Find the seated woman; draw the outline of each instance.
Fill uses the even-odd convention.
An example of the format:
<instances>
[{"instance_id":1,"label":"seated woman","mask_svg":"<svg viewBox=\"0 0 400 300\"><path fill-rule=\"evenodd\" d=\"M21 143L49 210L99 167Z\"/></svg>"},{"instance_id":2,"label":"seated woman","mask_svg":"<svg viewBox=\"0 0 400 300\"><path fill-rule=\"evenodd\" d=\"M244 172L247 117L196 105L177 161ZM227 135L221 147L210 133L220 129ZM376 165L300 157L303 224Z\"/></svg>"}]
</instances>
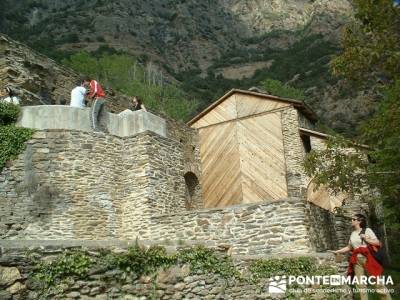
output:
<instances>
[{"instance_id":1,"label":"seated woman","mask_svg":"<svg viewBox=\"0 0 400 300\"><path fill-rule=\"evenodd\" d=\"M16 97L14 93L10 87L7 87L3 90L5 91L1 94L5 97L1 99L2 102L13 103L11 104L19 105L20 103L20 101L18 97Z\"/></svg>"},{"instance_id":2,"label":"seated woman","mask_svg":"<svg viewBox=\"0 0 400 300\"><path fill-rule=\"evenodd\" d=\"M132 110L135 111L140 110L147 111L145 107L142 102L141 98L138 96L134 96L132 100L133 104L133 106Z\"/></svg>"}]
</instances>

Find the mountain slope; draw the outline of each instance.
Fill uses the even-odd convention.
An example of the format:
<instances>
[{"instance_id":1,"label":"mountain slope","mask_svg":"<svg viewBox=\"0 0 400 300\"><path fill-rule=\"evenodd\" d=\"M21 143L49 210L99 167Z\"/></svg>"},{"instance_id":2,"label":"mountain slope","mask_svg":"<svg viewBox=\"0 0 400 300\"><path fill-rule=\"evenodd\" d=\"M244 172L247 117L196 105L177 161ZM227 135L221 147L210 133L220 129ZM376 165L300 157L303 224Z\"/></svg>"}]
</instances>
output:
<instances>
[{"instance_id":1,"label":"mountain slope","mask_svg":"<svg viewBox=\"0 0 400 300\"><path fill-rule=\"evenodd\" d=\"M176 83L184 89L188 98L196 98L202 102L201 109L232 87L247 88L259 84L267 78L276 79L306 91L307 101L327 124L342 132L354 127L374 109L373 99L351 91L344 82L334 79L329 73L328 66L331 56L339 52L339 36L342 26L351 19L352 8L348 0L331 1L327 0L218 0L214 1L174 0L154 0L145 2L137 0L118 0L114 1L96 0L25 0L17 1L6 0L0 3L0 30L57 59L67 58L71 53L82 50L91 51L106 47L140 58L145 65L156 66L167 81Z\"/></svg>"},{"instance_id":2,"label":"mountain slope","mask_svg":"<svg viewBox=\"0 0 400 300\"><path fill-rule=\"evenodd\" d=\"M176 71L187 69L198 65L204 71L213 58L217 57L233 48L250 47L263 48L273 46L286 46L293 41L262 40L264 35L275 30L294 31L309 25L309 34L322 33L329 38L336 38L338 29L348 17L351 9L347 0L330 1L324 0L313 1L301 0L284 1L280 0L266 1L233 0L199 1L156 0L145 2L137 0L100 1L96 0L65 1L55 0L27 0L17 1L4 0L3 5L1 27L1 31L32 43L39 43L52 45L58 49L69 50L78 48L93 49L103 42L112 47L138 53L146 53L152 58L168 65ZM250 38L259 38L260 42L243 45L243 41Z\"/></svg>"}]
</instances>

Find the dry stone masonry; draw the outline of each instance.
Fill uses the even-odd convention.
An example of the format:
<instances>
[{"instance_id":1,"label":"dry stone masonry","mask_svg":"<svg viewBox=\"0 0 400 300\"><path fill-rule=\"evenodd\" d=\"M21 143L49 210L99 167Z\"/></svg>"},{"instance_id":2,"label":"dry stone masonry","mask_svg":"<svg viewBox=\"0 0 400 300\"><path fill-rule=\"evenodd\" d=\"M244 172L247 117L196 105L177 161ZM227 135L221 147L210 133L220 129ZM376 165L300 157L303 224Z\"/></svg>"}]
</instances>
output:
<instances>
[{"instance_id":1,"label":"dry stone masonry","mask_svg":"<svg viewBox=\"0 0 400 300\"><path fill-rule=\"evenodd\" d=\"M268 294L268 278L262 278L258 281L246 280L241 280L237 278L227 278L218 274L206 272L200 270L194 271L190 264L176 264L164 269L158 269L153 276L132 274L118 268L108 269L103 266L94 265L88 270L87 275L80 278L70 277L46 291L47 295L46 299L62 299L107 300L112 299L135 300L160 299L168 300L193 299L213 300L218 299L224 300L249 299L276 299L276 295ZM72 251L85 251L86 255L94 259L104 254L107 250L116 255L126 253L129 242L119 243L111 243L103 242L101 245L86 241L67 242L59 241L54 242L32 243L28 245L18 242L8 242L0 248L0 299L19 299L36 300L43 296L43 286L32 275L40 262L47 262L54 261L68 249ZM243 276L250 279L249 266L260 259L272 259L283 258L283 256L242 256L233 258L233 265ZM343 268L333 260L333 255L319 255L315 257L317 266L328 266L343 273ZM194 245L175 245L166 246L168 253L176 253L177 249L190 247ZM308 299L322 299L323 295L307 293ZM341 294L334 299L352 299L350 294ZM146 248L154 243L149 241L141 244ZM296 255L288 255L284 258L296 258Z\"/></svg>"},{"instance_id":2,"label":"dry stone masonry","mask_svg":"<svg viewBox=\"0 0 400 300\"><path fill-rule=\"evenodd\" d=\"M4 240L69 240L146 239L169 240L201 240L209 242L215 246L226 246L233 254L310 253L335 248L338 242L344 244L347 230L345 221L310 203L305 202L302 196L307 181L301 168L304 152L298 132L299 117L296 109L289 108L282 111L283 128L289 198L265 203L245 204L219 209L202 209L201 188L198 179L201 173L198 139L196 131L171 120L167 120L166 136L161 136L155 132L142 130L137 134L122 137L109 134L91 132L87 130L55 129L37 130L23 153L0 173L0 237Z\"/></svg>"},{"instance_id":3,"label":"dry stone masonry","mask_svg":"<svg viewBox=\"0 0 400 300\"><path fill-rule=\"evenodd\" d=\"M1 218L3 227L1 232L3 238L51 239L70 238L85 238L90 239L122 237L128 228L141 228L143 216L185 210L185 187L180 144L148 132L143 133L130 138L123 139L98 133L90 133L75 131L49 130L36 133L28 143L26 151L5 170L0 178L2 203Z\"/></svg>"},{"instance_id":4,"label":"dry stone masonry","mask_svg":"<svg viewBox=\"0 0 400 300\"><path fill-rule=\"evenodd\" d=\"M204 209L191 212L186 210L185 199L184 163L181 143L147 132L128 138L120 138L99 133L56 130L36 131L23 154L2 172L0 179L1 197L1 238L6 239L100 239L115 238L120 239L205 240L220 244L230 245L234 254L249 254L289 252L313 252L312 241L308 233L310 222L306 214L306 203L297 197L270 203L234 206L223 209ZM314 205L314 211L324 211ZM335 233L329 232L325 237Z\"/></svg>"},{"instance_id":5,"label":"dry stone masonry","mask_svg":"<svg viewBox=\"0 0 400 300\"><path fill-rule=\"evenodd\" d=\"M64 123L56 122L39 128L27 143L25 151L7 165L0 173L0 299L38 299L41 292L31 275L37 261L51 261L68 249L89 249L90 255L99 256L107 246L122 252L135 242L157 241L166 245L199 244L225 251L233 256L239 269L244 270L256 258L282 257L286 255L318 257L343 271L345 266L334 264L332 255L321 255L317 253L336 248L347 243L349 217L337 216L303 199L307 181L302 168L302 160L305 154L299 134L299 117L295 108L282 109L282 117L289 197L285 199L232 206L218 209L204 209L199 180L201 172L198 132L169 119L160 123L162 130L155 129L154 124L146 128L145 121L137 131L125 131L122 135L94 132L86 128L62 128ZM181 265L158 271L152 276L132 276L118 270L92 270L88 276L79 280L71 278L62 283L53 294L49 295L50 299L141 299L272 299L266 290L266 281L240 281L202 272L192 272L188 266ZM114 117L111 113L107 120L111 122ZM123 132L115 127L114 133ZM311 141L316 147L318 141Z\"/></svg>"},{"instance_id":6,"label":"dry stone masonry","mask_svg":"<svg viewBox=\"0 0 400 300\"><path fill-rule=\"evenodd\" d=\"M165 216L154 216L149 227L147 238L193 240L199 239L213 242L217 245L221 244L232 245L232 253L255 255L263 253L303 253L312 252L311 242L308 235L304 204L298 199L289 199L276 202L257 205L240 205L223 209L205 210Z\"/></svg>"},{"instance_id":7,"label":"dry stone masonry","mask_svg":"<svg viewBox=\"0 0 400 300\"><path fill-rule=\"evenodd\" d=\"M300 197L306 188L306 180L303 167L304 153L303 147L299 133L299 112L292 107L287 109L282 110L282 123L283 139L286 163L286 177L288 189L288 195L291 197Z\"/></svg>"}]
</instances>

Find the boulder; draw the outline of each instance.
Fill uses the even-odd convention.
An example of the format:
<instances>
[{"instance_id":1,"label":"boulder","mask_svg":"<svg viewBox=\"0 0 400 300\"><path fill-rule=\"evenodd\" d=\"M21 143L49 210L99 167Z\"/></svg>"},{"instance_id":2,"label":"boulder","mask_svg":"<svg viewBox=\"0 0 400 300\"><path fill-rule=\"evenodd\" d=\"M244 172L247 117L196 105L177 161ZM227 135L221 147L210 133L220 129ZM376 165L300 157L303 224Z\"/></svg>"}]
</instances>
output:
<instances>
[{"instance_id":1,"label":"boulder","mask_svg":"<svg viewBox=\"0 0 400 300\"><path fill-rule=\"evenodd\" d=\"M16 281L20 279L21 279L21 275L19 271L16 267L0 267L0 287L7 287L11 285Z\"/></svg>"}]
</instances>

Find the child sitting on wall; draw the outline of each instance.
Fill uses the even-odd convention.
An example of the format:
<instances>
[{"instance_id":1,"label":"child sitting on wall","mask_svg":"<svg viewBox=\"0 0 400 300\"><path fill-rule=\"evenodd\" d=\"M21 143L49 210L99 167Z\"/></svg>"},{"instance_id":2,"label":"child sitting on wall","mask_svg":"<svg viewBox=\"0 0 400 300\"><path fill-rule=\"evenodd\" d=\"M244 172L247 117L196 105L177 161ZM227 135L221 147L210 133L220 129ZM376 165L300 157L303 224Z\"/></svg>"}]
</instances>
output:
<instances>
[{"instance_id":1,"label":"child sitting on wall","mask_svg":"<svg viewBox=\"0 0 400 300\"><path fill-rule=\"evenodd\" d=\"M143 110L143 111L147 111L145 107L142 102L141 98L138 96L134 96L132 100L133 104L132 111Z\"/></svg>"},{"instance_id":2,"label":"child sitting on wall","mask_svg":"<svg viewBox=\"0 0 400 300\"><path fill-rule=\"evenodd\" d=\"M4 102L11 103L17 105L21 104L20 103L20 101L18 97L16 96L15 95L13 91L10 87L6 87L1 95L2 96L1 101Z\"/></svg>"}]
</instances>

